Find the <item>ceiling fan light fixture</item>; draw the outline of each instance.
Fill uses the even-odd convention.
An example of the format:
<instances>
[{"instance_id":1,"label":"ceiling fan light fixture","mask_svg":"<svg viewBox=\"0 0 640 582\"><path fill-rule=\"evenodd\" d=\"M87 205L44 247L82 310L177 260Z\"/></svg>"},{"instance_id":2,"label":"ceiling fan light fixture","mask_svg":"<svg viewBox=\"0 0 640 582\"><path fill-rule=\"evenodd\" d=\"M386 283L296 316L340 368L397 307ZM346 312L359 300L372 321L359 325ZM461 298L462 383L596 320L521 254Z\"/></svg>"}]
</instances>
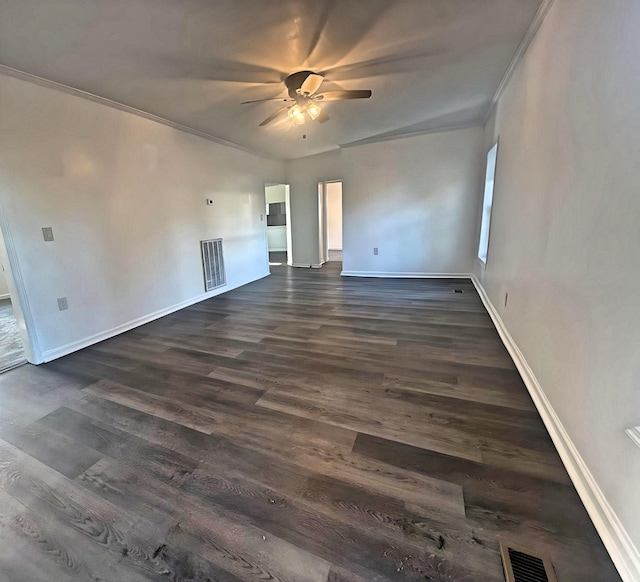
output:
<instances>
[{"instance_id":1,"label":"ceiling fan light fixture","mask_svg":"<svg viewBox=\"0 0 640 582\"><path fill-rule=\"evenodd\" d=\"M296 104L289 109L288 114L289 118L293 120L296 124L300 125L305 123L305 112L301 109L299 105Z\"/></svg>"},{"instance_id":2,"label":"ceiling fan light fixture","mask_svg":"<svg viewBox=\"0 0 640 582\"><path fill-rule=\"evenodd\" d=\"M292 122L298 125L306 123L308 113L309 119L314 120L321 124L328 121L329 117L320 105L321 102L357 99L369 99L372 95L372 90L339 90L317 93L324 79L322 75L305 70L290 74L284 81L289 97L285 98L279 97L248 101L243 103L252 103L275 100L281 100L291 105L286 105L273 113L258 125L262 127L267 125L286 113Z\"/></svg>"},{"instance_id":3,"label":"ceiling fan light fixture","mask_svg":"<svg viewBox=\"0 0 640 582\"><path fill-rule=\"evenodd\" d=\"M307 111L307 112L312 120L316 120L322 111L321 107L316 103L312 102L308 104Z\"/></svg>"}]
</instances>

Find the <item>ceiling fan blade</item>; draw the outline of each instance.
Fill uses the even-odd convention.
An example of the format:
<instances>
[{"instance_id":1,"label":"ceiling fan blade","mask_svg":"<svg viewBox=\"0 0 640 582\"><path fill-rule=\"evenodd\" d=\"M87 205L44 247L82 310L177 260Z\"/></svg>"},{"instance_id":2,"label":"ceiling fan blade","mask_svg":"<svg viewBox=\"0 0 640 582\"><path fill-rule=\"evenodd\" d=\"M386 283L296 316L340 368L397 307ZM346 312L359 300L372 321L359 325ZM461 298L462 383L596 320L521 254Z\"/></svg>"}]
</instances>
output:
<instances>
[{"instance_id":1,"label":"ceiling fan blade","mask_svg":"<svg viewBox=\"0 0 640 582\"><path fill-rule=\"evenodd\" d=\"M352 52L392 7L396 0L368 0L364 2L337 0L316 0L308 4L313 6L316 14L311 10L304 10L305 15L310 19L301 18L301 34L304 41L309 41L307 51L299 61L309 65L326 66L340 62ZM293 4L293 0L288 1Z\"/></svg>"},{"instance_id":2,"label":"ceiling fan blade","mask_svg":"<svg viewBox=\"0 0 640 582\"><path fill-rule=\"evenodd\" d=\"M316 120L319 123L324 123L330 119L329 115L324 111L321 111Z\"/></svg>"},{"instance_id":3,"label":"ceiling fan blade","mask_svg":"<svg viewBox=\"0 0 640 582\"><path fill-rule=\"evenodd\" d=\"M268 117L261 123L258 125L261 127L266 125L270 123L283 113L288 110L290 106L285 106L272 114Z\"/></svg>"},{"instance_id":4,"label":"ceiling fan blade","mask_svg":"<svg viewBox=\"0 0 640 582\"><path fill-rule=\"evenodd\" d=\"M270 67L238 61L211 58L193 54L161 54L148 57L148 62L154 66L160 76L170 78L185 78L249 84L280 84L285 76L282 71Z\"/></svg>"},{"instance_id":5,"label":"ceiling fan blade","mask_svg":"<svg viewBox=\"0 0 640 582\"><path fill-rule=\"evenodd\" d=\"M407 53L393 56L391 55L375 58L365 61L325 69L323 73L333 81L350 80L367 78L377 76L382 76L413 72L424 69L434 57L440 57L444 52L443 47L436 46L430 50L419 53Z\"/></svg>"},{"instance_id":6,"label":"ceiling fan blade","mask_svg":"<svg viewBox=\"0 0 640 582\"><path fill-rule=\"evenodd\" d=\"M274 98L268 98L262 99L252 100L241 102L241 104L247 104L263 102L272 101L276 101L289 102L294 100L287 97L276 97Z\"/></svg>"},{"instance_id":7,"label":"ceiling fan blade","mask_svg":"<svg viewBox=\"0 0 640 582\"><path fill-rule=\"evenodd\" d=\"M320 87L324 79L323 76L312 73L305 80L302 84L300 88L300 95L313 95Z\"/></svg>"},{"instance_id":8,"label":"ceiling fan blade","mask_svg":"<svg viewBox=\"0 0 640 582\"><path fill-rule=\"evenodd\" d=\"M341 91L331 91L319 94L315 98L322 101L331 101L355 99L360 99L369 98L373 95L371 90L343 90Z\"/></svg>"}]
</instances>

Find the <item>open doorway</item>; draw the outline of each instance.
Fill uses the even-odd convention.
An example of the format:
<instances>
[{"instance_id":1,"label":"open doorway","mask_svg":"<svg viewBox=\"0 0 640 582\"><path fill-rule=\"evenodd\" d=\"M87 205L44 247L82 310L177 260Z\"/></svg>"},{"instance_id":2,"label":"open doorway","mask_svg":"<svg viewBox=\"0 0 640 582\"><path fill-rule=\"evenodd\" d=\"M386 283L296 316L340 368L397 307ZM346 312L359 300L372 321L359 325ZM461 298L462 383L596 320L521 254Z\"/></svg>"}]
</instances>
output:
<instances>
[{"instance_id":1,"label":"open doorway","mask_svg":"<svg viewBox=\"0 0 640 582\"><path fill-rule=\"evenodd\" d=\"M322 182L318 184L319 203L319 234L320 262L342 262L342 181L336 180L332 181Z\"/></svg>"},{"instance_id":2,"label":"open doorway","mask_svg":"<svg viewBox=\"0 0 640 582\"><path fill-rule=\"evenodd\" d=\"M267 226L267 240L270 265L292 265L291 238L290 190L288 184L272 184L265 186L265 195Z\"/></svg>"},{"instance_id":3,"label":"open doorway","mask_svg":"<svg viewBox=\"0 0 640 582\"><path fill-rule=\"evenodd\" d=\"M27 362L24 346L20 334L20 330L14 305L11 296L12 279L7 252L2 231L0 231L0 373L4 372L23 364Z\"/></svg>"}]
</instances>

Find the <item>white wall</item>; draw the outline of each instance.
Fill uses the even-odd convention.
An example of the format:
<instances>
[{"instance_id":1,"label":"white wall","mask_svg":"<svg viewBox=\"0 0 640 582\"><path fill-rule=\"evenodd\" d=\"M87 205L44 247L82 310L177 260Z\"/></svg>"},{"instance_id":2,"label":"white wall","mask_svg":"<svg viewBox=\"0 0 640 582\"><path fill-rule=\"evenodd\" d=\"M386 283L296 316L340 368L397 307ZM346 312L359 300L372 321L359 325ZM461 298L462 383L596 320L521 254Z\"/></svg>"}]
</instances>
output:
<instances>
[{"instance_id":1,"label":"white wall","mask_svg":"<svg viewBox=\"0 0 640 582\"><path fill-rule=\"evenodd\" d=\"M285 202L286 196L286 184L279 184L275 185L265 186L265 200L266 204L272 203Z\"/></svg>"},{"instance_id":2,"label":"white wall","mask_svg":"<svg viewBox=\"0 0 640 582\"><path fill-rule=\"evenodd\" d=\"M318 182L342 179L341 150L335 150L321 154L289 161L285 163L286 173L290 188L290 201L293 265L317 265L321 263L319 243L318 194Z\"/></svg>"},{"instance_id":3,"label":"white wall","mask_svg":"<svg viewBox=\"0 0 640 582\"><path fill-rule=\"evenodd\" d=\"M348 148L286 162L287 177L291 187L292 226L294 265L318 265L320 261L318 214L318 182L342 180L342 226L343 268L346 273L470 273L475 255L478 196L483 184L483 132L481 128L467 128L462 130L405 138ZM373 247L379 247L379 256L373 256Z\"/></svg>"},{"instance_id":4,"label":"white wall","mask_svg":"<svg viewBox=\"0 0 640 582\"><path fill-rule=\"evenodd\" d=\"M467 273L471 270L475 251L478 196L483 184L483 132L480 127L419 136L343 149L344 180L343 187L343 267L345 272L372 273ZM379 248L379 254L374 256L373 247Z\"/></svg>"},{"instance_id":5,"label":"white wall","mask_svg":"<svg viewBox=\"0 0 640 582\"><path fill-rule=\"evenodd\" d=\"M142 317L204 297L199 240L223 236L228 289L268 275L264 214L264 183L283 181L283 164L257 157L110 107L9 76L0 76L0 204L11 230L36 328L35 339L47 359ZM40 228L53 226L55 242L44 243ZM56 297L68 297L69 311L58 312ZM214 207L205 206L206 196L215 199Z\"/></svg>"},{"instance_id":6,"label":"white wall","mask_svg":"<svg viewBox=\"0 0 640 582\"><path fill-rule=\"evenodd\" d=\"M288 225L286 226L267 226L268 251L287 251L287 233ZM286 197L287 185L283 184L265 186L265 204L286 202Z\"/></svg>"},{"instance_id":7,"label":"white wall","mask_svg":"<svg viewBox=\"0 0 640 582\"><path fill-rule=\"evenodd\" d=\"M625 435L624 428L640 424L640 190L640 3L635 0L556 0L499 102L494 128L489 123L487 144L500 136L489 253L486 271L477 265L477 274L592 475L638 551L640 544L640 449ZM508 308L503 307L505 292L509 293Z\"/></svg>"},{"instance_id":8,"label":"white wall","mask_svg":"<svg viewBox=\"0 0 640 582\"><path fill-rule=\"evenodd\" d=\"M268 226L267 229L268 251L287 251L287 226Z\"/></svg>"},{"instance_id":9,"label":"white wall","mask_svg":"<svg viewBox=\"0 0 640 582\"><path fill-rule=\"evenodd\" d=\"M5 298L9 296L9 289L5 272L9 269L6 250L5 248L3 236L0 233L0 299Z\"/></svg>"},{"instance_id":10,"label":"white wall","mask_svg":"<svg viewBox=\"0 0 640 582\"><path fill-rule=\"evenodd\" d=\"M326 197L327 215L326 219L327 227L327 249L332 250L342 250L342 182L329 182L326 186Z\"/></svg>"}]
</instances>

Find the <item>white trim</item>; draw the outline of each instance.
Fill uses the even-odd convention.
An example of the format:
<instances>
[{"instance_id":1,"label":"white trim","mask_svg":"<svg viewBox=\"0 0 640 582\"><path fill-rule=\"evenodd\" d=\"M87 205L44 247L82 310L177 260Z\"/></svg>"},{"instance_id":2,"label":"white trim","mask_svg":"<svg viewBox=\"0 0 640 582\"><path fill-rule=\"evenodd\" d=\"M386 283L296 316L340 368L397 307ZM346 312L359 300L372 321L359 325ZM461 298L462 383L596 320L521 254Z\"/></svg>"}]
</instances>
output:
<instances>
[{"instance_id":1,"label":"white trim","mask_svg":"<svg viewBox=\"0 0 640 582\"><path fill-rule=\"evenodd\" d=\"M310 268L314 268L318 269L322 267L322 264L304 264L294 263L289 266L291 266L297 268L305 268L309 269Z\"/></svg>"},{"instance_id":2,"label":"white trim","mask_svg":"<svg viewBox=\"0 0 640 582\"><path fill-rule=\"evenodd\" d=\"M633 440L634 443L640 447L640 426L636 426L625 431L629 437Z\"/></svg>"},{"instance_id":3,"label":"white trim","mask_svg":"<svg viewBox=\"0 0 640 582\"><path fill-rule=\"evenodd\" d=\"M483 127L485 120L480 119L459 124L440 126L427 129L390 135L386 134L376 136L376 135L370 137L338 145L342 149L349 148L407 138L416 137L437 133L442 133L456 131L478 127Z\"/></svg>"},{"instance_id":4,"label":"white trim","mask_svg":"<svg viewBox=\"0 0 640 582\"><path fill-rule=\"evenodd\" d=\"M491 100L490 105L484 119L485 124L491 116L495 109L500 98L505 90L508 83L527 50L541 26L554 0L542 0L538 9L502 78Z\"/></svg>"},{"instance_id":5,"label":"white trim","mask_svg":"<svg viewBox=\"0 0 640 582\"><path fill-rule=\"evenodd\" d=\"M31 363L36 364L42 363L42 355L37 331L25 285L24 278L20 262L14 243L12 232L2 208L0 206L0 230L2 234L9 263L10 274L15 290L15 294L13 306L17 321L26 359ZM20 318L20 312L24 323L24 329L22 329Z\"/></svg>"},{"instance_id":6,"label":"white trim","mask_svg":"<svg viewBox=\"0 0 640 582\"><path fill-rule=\"evenodd\" d=\"M286 225L286 239L287 265L291 266L293 263L293 252L292 247L293 245L292 240L291 215L290 184L284 184L285 190L285 203Z\"/></svg>"},{"instance_id":7,"label":"white trim","mask_svg":"<svg viewBox=\"0 0 640 582\"><path fill-rule=\"evenodd\" d=\"M9 299L10 299L10 295L11 294L8 293L0 295L0 300Z\"/></svg>"},{"instance_id":8,"label":"white trim","mask_svg":"<svg viewBox=\"0 0 640 582\"><path fill-rule=\"evenodd\" d=\"M416 272L391 272L369 271L346 271L342 270L341 276L358 277L385 278L465 278L469 279L473 276L469 273L438 273Z\"/></svg>"},{"instance_id":9,"label":"white trim","mask_svg":"<svg viewBox=\"0 0 640 582\"><path fill-rule=\"evenodd\" d=\"M208 140L232 148L260 157L275 160L279 160L265 154L213 135L181 124L116 101L54 81L4 65L0 63L0 73L45 87L61 91L65 93L89 100L115 109L141 117Z\"/></svg>"},{"instance_id":10,"label":"white trim","mask_svg":"<svg viewBox=\"0 0 640 582\"><path fill-rule=\"evenodd\" d=\"M604 495L563 425L526 360L476 276L472 275L471 279L505 346L512 358L550 435L568 473L592 521L624 582L640 582L640 554Z\"/></svg>"},{"instance_id":11,"label":"white trim","mask_svg":"<svg viewBox=\"0 0 640 582\"><path fill-rule=\"evenodd\" d=\"M10 371L22 366L28 363L28 360L24 359L18 363L13 364L7 367L0 370L0 374L3 374Z\"/></svg>"},{"instance_id":12,"label":"white trim","mask_svg":"<svg viewBox=\"0 0 640 582\"><path fill-rule=\"evenodd\" d=\"M271 252L286 252L288 248L284 247L279 247L277 248L272 248L268 249L270 253Z\"/></svg>"},{"instance_id":13,"label":"white trim","mask_svg":"<svg viewBox=\"0 0 640 582\"><path fill-rule=\"evenodd\" d=\"M42 355L44 362L48 362L110 338L160 318L199 302L222 294L242 286L269 276L270 272L253 280L235 285L215 289L214 291L197 296L171 306L132 320L110 329L76 341L54 348L44 351Z\"/></svg>"}]
</instances>

